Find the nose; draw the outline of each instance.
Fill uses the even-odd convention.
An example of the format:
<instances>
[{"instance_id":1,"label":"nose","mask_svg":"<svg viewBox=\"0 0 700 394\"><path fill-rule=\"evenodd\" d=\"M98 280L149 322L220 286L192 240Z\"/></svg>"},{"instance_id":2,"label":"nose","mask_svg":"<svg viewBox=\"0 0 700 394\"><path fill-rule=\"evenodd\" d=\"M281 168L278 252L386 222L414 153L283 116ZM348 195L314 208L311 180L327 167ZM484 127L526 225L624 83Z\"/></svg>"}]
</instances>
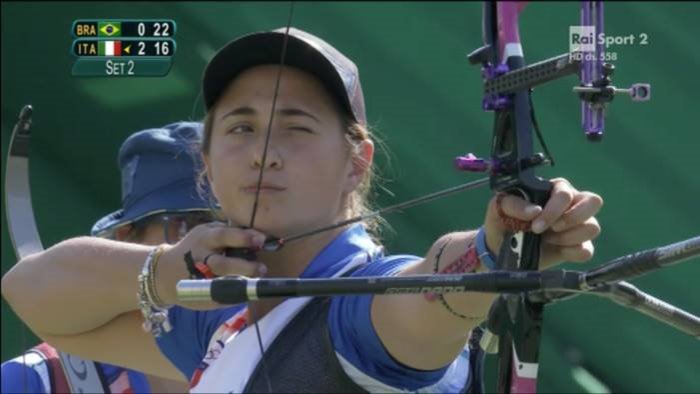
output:
<instances>
[{"instance_id":1,"label":"nose","mask_svg":"<svg viewBox=\"0 0 700 394\"><path fill-rule=\"evenodd\" d=\"M266 142L267 136L260 138L261 142L255 147L251 163L251 167L255 169L260 169L264 162L265 169L281 169L283 165L281 156L276 148L273 144L271 138Z\"/></svg>"}]
</instances>

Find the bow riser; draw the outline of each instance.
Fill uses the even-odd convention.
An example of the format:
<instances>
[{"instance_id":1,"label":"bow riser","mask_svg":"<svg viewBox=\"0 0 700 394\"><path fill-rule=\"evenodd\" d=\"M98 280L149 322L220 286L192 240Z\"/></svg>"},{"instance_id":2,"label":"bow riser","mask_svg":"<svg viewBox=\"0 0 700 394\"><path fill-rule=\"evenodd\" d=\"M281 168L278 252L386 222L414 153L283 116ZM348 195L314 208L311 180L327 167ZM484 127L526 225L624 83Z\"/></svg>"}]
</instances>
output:
<instances>
[{"instance_id":1,"label":"bow riser","mask_svg":"<svg viewBox=\"0 0 700 394\"><path fill-rule=\"evenodd\" d=\"M495 118L491 154L494 165L491 178L491 190L516 195L534 204L543 206L549 198L551 187L550 183L536 176L534 166L525 165L535 156L532 111L529 85L509 94L496 94L485 97L484 108L495 110ZM498 391L514 393L536 392L537 383L538 357L542 324L543 304L529 303L522 294L501 295L494 304L489 315L489 329L499 336L499 346ZM518 21L519 15L526 3L502 2L485 4L484 15L485 48L490 48L485 74L488 80L526 67L519 36ZM497 264L500 269L515 270L537 270L539 265L541 237L531 232L505 233Z\"/></svg>"}]
</instances>

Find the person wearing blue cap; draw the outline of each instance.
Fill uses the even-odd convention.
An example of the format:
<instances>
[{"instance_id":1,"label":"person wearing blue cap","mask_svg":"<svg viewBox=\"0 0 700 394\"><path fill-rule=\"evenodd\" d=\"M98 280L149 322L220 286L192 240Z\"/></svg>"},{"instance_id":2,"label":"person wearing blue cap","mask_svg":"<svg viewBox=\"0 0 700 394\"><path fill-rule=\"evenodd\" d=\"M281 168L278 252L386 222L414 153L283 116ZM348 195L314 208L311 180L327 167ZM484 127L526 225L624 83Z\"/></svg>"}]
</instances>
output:
<instances>
[{"instance_id":1,"label":"person wearing blue cap","mask_svg":"<svg viewBox=\"0 0 700 394\"><path fill-rule=\"evenodd\" d=\"M186 230L197 224L202 217L209 219L214 206L208 197L208 191L200 186L198 178L202 165L199 155L196 150L202 135L202 124L197 122L178 122L159 128L144 130L131 135L123 144L119 151L118 162L121 171L123 208L108 215L96 222L91 231L92 236L115 238L116 235L130 233L129 237L137 236L145 241L139 243L157 244L164 241L153 241L161 234L144 232L145 225L161 223L165 242L173 243L183 236Z\"/></svg>"},{"instance_id":2,"label":"person wearing blue cap","mask_svg":"<svg viewBox=\"0 0 700 394\"><path fill-rule=\"evenodd\" d=\"M101 342L85 330L99 327L110 346L99 354L105 359L167 377L173 363L190 381L191 392L472 392L479 377L467 336L484 320L496 295L474 293L374 295L258 299L254 279L244 288L248 301L224 309L235 314L222 319L222 306L212 301L194 305L178 296L177 285L181 280L222 276L318 278L349 276L386 276L487 271L492 268L504 234L531 222L531 230L543 236L541 269L566 261L586 261L594 255L592 241L601 230L594 216L603 204L600 195L579 191L561 177L552 181L552 198L540 207L513 195L494 197L475 210L485 211L485 223L476 230L449 233L437 239L424 256L384 255L370 220L348 223L367 211L374 152L357 65L328 42L295 28L253 33L228 42L208 63L201 86L206 109L201 150L209 183L226 221L196 227L176 244L147 247L92 238L71 239L22 260L3 277L3 295L33 331L84 357L98 355L93 346ZM60 282L28 291L24 288L41 275L65 272ZM344 225L304 237L291 237L335 223ZM73 324L55 321L53 311L69 316ZM71 291L80 284L82 299ZM150 336L139 332L143 321ZM108 301L94 301L108 295Z\"/></svg>"},{"instance_id":3,"label":"person wearing blue cap","mask_svg":"<svg viewBox=\"0 0 700 394\"><path fill-rule=\"evenodd\" d=\"M201 166L201 160L194 150L201 137L201 123L191 122L178 122L159 128L148 129L133 134L122 144L118 157L122 183L122 208L97 221L90 232L94 236L149 245L174 244L194 226L212 221L211 204L206 192L197 186L196 178ZM2 393L63 393L67 392L110 393L182 392L187 390L186 381L182 378L178 381L163 378L105 363L82 359L74 355L63 352L44 342L17 357L2 364Z\"/></svg>"}]
</instances>

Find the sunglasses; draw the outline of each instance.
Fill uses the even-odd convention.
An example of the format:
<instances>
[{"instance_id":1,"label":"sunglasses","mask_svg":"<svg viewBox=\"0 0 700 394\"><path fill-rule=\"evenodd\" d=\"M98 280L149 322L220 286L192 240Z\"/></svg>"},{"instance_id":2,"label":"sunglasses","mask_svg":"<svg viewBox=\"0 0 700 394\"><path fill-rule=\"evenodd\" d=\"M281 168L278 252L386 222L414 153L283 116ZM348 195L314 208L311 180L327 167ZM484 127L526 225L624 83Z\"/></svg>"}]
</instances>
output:
<instances>
[{"instance_id":1,"label":"sunglasses","mask_svg":"<svg viewBox=\"0 0 700 394\"><path fill-rule=\"evenodd\" d=\"M180 240L190 231L195 227L199 225L209 223L216 220L213 214L203 211L201 212L165 213L152 215L133 224L135 228L144 228L152 224L159 224L162 226L165 242L169 244L177 243Z\"/></svg>"}]
</instances>

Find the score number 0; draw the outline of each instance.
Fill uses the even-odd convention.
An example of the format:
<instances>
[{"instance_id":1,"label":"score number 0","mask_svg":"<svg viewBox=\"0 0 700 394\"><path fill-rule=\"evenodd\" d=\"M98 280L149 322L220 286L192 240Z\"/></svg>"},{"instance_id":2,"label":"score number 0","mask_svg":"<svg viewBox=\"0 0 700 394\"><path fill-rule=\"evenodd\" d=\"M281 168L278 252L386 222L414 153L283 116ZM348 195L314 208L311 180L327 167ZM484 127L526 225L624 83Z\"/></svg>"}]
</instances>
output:
<instances>
[{"instance_id":1,"label":"score number 0","mask_svg":"<svg viewBox=\"0 0 700 394\"><path fill-rule=\"evenodd\" d=\"M166 22L153 22L153 30L154 28L153 36L155 37L166 36L170 36L169 29L170 25ZM137 26L137 31L140 36L144 36L146 32L146 28L145 23L141 22Z\"/></svg>"}]
</instances>

